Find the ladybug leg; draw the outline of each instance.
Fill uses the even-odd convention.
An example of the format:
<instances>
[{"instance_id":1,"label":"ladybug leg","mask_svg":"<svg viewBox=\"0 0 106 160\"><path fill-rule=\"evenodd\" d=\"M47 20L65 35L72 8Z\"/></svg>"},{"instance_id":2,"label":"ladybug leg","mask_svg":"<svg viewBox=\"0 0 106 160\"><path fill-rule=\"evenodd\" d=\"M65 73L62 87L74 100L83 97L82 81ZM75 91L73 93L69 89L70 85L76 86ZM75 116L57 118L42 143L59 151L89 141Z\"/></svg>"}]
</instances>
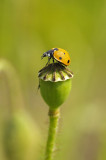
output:
<instances>
[{"instance_id":1,"label":"ladybug leg","mask_svg":"<svg viewBox=\"0 0 106 160\"><path fill-rule=\"evenodd\" d=\"M48 57L48 63L47 61L46 66L49 64L51 57Z\"/></svg>"},{"instance_id":2,"label":"ladybug leg","mask_svg":"<svg viewBox=\"0 0 106 160\"><path fill-rule=\"evenodd\" d=\"M54 57L53 59L53 64L54 62Z\"/></svg>"}]
</instances>

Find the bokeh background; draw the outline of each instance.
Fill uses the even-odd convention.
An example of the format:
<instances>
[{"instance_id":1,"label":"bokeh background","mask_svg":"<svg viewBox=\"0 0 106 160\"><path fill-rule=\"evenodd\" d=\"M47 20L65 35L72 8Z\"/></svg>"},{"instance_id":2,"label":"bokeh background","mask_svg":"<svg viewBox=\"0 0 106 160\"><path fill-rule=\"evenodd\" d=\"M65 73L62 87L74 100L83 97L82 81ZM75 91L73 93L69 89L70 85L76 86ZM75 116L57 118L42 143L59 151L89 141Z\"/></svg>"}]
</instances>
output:
<instances>
[{"instance_id":1,"label":"bokeh background","mask_svg":"<svg viewBox=\"0 0 106 160\"><path fill-rule=\"evenodd\" d=\"M40 0L0 0L0 59L3 58L7 59L13 65L16 70L21 83L22 92L24 99L25 109L30 116L37 125L42 138L41 146L41 150L44 151L47 136L48 124L48 107L45 103L40 95L38 88L38 71L44 66L47 61L46 58L41 61L41 55L46 51L54 47L58 47L66 49L70 53L71 61L70 69L74 72L72 90L66 102L62 105L61 110L60 128L59 129L57 141L57 149L55 152L55 160L106 160L106 0L79 0L64 0ZM2 81L0 92L0 109L2 117L0 119L3 123L3 119L9 110L8 103L8 94L6 93L6 89ZM2 136L0 137L0 160L5 160L5 153L3 147ZM43 159L43 152L40 158Z\"/></svg>"}]
</instances>

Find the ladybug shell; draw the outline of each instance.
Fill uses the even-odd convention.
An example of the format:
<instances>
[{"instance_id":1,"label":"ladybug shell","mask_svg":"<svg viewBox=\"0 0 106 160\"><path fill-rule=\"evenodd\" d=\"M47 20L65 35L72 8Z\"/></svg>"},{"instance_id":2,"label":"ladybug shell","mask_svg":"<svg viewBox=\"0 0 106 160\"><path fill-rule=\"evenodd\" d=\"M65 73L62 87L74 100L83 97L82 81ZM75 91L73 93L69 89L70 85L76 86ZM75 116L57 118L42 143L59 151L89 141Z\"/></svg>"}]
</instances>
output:
<instances>
[{"instance_id":1,"label":"ladybug shell","mask_svg":"<svg viewBox=\"0 0 106 160\"><path fill-rule=\"evenodd\" d=\"M70 58L69 54L66 50L59 48L57 49L59 50L55 50L53 54L53 57L58 61L62 63L67 66L70 64Z\"/></svg>"}]
</instances>

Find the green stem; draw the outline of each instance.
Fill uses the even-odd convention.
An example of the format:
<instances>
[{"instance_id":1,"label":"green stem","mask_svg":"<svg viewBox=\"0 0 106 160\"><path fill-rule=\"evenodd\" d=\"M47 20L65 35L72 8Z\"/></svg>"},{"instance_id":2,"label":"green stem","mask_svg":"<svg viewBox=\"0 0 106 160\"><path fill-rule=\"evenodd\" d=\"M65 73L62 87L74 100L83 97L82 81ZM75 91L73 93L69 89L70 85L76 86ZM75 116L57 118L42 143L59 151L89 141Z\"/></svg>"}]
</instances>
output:
<instances>
[{"instance_id":1,"label":"green stem","mask_svg":"<svg viewBox=\"0 0 106 160\"><path fill-rule=\"evenodd\" d=\"M48 134L48 138L47 142L45 160L52 160L53 158L53 153L55 146L56 134L58 125L59 117L60 113L59 115L60 112L59 109L55 109L57 110L51 110L49 111L50 123Z\"/></svg>"},{"instance_id":2,"label":"green stem","mask_svg":"<svg viewBox=\"0 0 106 160\"><path fill-rule=\"evenodd\" d=\"M4 83L6 87L7 92L9 99L9 106L11 107L11 111L13 111L17 109L22 108L24 105L23 99L21 91L20 83L17 75L15 70L9 62L3 59L0 59L0 79L3 80Z\"/></svg>"}]
</instances>

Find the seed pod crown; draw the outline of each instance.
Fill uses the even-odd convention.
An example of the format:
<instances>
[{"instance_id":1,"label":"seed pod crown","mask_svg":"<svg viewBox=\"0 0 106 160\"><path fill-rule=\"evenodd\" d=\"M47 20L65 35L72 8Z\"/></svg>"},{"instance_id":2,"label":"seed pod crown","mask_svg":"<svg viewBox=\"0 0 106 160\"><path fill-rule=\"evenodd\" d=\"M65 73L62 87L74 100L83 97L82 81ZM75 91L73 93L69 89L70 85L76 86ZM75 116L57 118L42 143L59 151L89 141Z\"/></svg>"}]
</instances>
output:
<instances>
[{"instance_id":1,"label":"seed pod crown","mask_svg":"<svg viewBox=\"0 0 106 160\"><path fill-rule=\"evenodd\" d=\"M61 81L65 81L65 80L73 78L73 74L71 70L70 72L70 69L64 66L59 63L54 63L50 64L42 69L38 72L38 77L43 80L46 81L56 82Z\"/></svg>"}]
</instances>

